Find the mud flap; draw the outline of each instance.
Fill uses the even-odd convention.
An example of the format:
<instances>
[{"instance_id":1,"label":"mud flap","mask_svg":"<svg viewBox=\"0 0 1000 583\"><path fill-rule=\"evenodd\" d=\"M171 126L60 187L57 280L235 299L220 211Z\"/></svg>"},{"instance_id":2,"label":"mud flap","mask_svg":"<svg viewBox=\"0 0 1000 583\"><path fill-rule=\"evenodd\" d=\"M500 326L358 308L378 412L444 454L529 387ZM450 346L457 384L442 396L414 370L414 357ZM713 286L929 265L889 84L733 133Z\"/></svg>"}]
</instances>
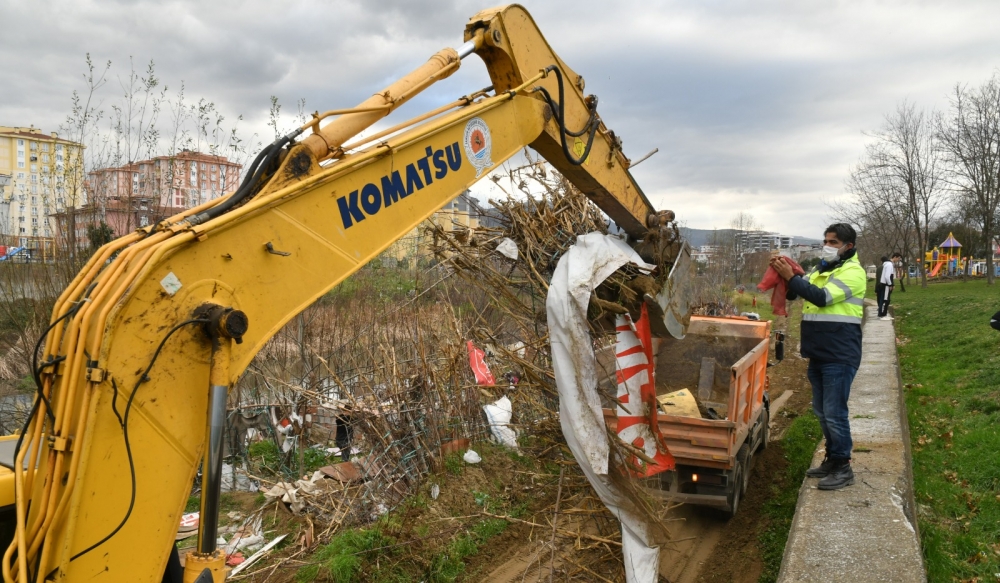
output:
<instances>
[{"instance_id":1,"label":"mud flap","mask_svg":"<svg viewBox=\"0 0 1000 583\"><path fill-rule=\"evenodd\" d=\"M649 309L651 331L653 336L662 337L671 336L680 340L685 336L690 320L694 278L694 265L689 244L685 240L664 285L655 298L648 295L644 298Z\"/></svg>"}]
</instances>

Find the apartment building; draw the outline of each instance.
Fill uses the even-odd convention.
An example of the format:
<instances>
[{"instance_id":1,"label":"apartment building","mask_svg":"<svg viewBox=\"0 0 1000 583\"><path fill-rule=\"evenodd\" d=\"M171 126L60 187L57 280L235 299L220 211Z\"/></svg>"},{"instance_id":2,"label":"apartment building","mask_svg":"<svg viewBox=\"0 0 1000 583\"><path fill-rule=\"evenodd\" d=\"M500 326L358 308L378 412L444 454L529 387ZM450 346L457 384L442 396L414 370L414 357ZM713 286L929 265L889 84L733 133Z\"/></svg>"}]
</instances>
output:
<instances>
[{"instance_id":1,"label":"apartment building","mask_svg":"<svg viewBox=\"0 0 1000 583\"><path fill-rule=\"evenodd\" d=\"M34 127L14 127L0 126L0 240L0 244L23 247L35 251L29 254L38 257L50 253L55 229L51 215L69 207L85 203L85 192L83 187L82 148L80 144L60 137L57 132L46 132Z\"/></svg>"},{"instance_id":2,"label":"apartment building","mask_svg":"<svg viewBox=\"0 0 1000 583\"><path fill-rule=\"evenodd\" d=\"M235 192L239 184L241 165L224 157L187 150L183 150L174 155L157 157L121 166L94 170L87 174L88 203L58 214L56 219L62 241L68 244L71 232L78 248L89 245L88 229L103 222L110 228L114 237L121 236L175 214L180 211Z\"/></svg>"},{"instance_id":3,"label":"apartment building","mask_svg":"<svg viewBox=\"0 0 1000 583\"><path fill-rule=\"evenodd\" d=\"M739 244L738 248L747 253L776 250L789 249L793 244L793 237L781 235L777 233L760 231L747 231L736 234Z\"/></svg>"}]
</instances>

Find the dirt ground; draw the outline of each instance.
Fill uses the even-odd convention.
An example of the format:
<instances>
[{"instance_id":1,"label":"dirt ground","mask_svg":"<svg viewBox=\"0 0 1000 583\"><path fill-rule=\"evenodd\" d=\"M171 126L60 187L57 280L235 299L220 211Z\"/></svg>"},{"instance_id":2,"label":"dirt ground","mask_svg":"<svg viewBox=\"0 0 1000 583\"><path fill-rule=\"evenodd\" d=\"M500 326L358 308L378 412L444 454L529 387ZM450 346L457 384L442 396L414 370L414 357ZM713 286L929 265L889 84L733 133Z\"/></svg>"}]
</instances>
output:
<instances>
[{"instance_id":1,"label":"dirt ground","mask_svg":"<svg viewBox=\"0 0 1000 583\"><path fill-rule=\"evenodd\" d=\"M680 519L671 530L672 539L679 541L661 549L660 573L663 581L671 583L752 583L758 581L763 569L758 546L758 538L770 525L762 509L781 485L786 463L780 438L795 417L811 408L811 393L805 372L807 363L789 350L785 361L771 370L770 395L773 403L786 391L793 391L772 420L770 446L754 458L750 485L736 517L728 520L717 510L693 506L683 506L673 511L669 518ZM535 542L524 541L496 557L510 556L507 560L496 565L488 577L482 580L501 583L524 581L548 580L550 549ZM589 567L610 581L624 581L621 566L615 560L621 549L583 549L561 548L556 556L555 567L557 577L569 571L580 571L578 567L566 564L570 559ZM581 525L582 531L616 530L616 524L608 522L601 528L592 524ZM539 562L540 553L546 560ZM595 563L604 569L595 568Z\"/></svg>"},{"instance_id":2,"label":"dirt ground","mask_svg":"<svg viewBox=\"0 0 1000 583\"><path fill-rule=\"evenodd\" d=\"M771 442L768 448L759 454L753 465L750 485L736 516L727 522L721 519L703 518L710 524L715 544L702 544L701 563L694 578L686 577L670 579L671 583L690 582L733 583L749 583L757 581L763 568L757 546L758 537L770 526L762 508L781 484L787 463L780 438L794 417L811 408L811 392L806 375L807 361L790 356L780 366L771 369L771 397L776 400L785 390L792 390L793 394L774 418L771 430Z\"/></svg>"},{"instance_id":3,"label":"dirt ground","mask_svg":"<svg viewBox=\"0 0 1000 583\"><path fill-rule=\"evenodd\" d=\"M433 580L516 582L521 581L547 581L551 569L557 581L624 581L618 524L593 496L581 473L568 464L563 479L558 525L561 535L553 538L552 523L555 500L560 490L555 450L537 459L518 458L495 446L484 446L482 465L464 466L460 472L443 471L429 478L421 495L400 513L399 523L390 529L399 549L379 559L379 571L396 564L391 580L375 572L363 572L360 581L420 581L447 544L486 518L484 512L521 517L484 543L475 554L464 560L465 566L457 578ZM736 517L728 520L717 510L684 505L672 511L672 539L679 541L661 549L660 579L669 583L725 582L757 582L763 569L757 541L770 524L763 505L775 495L786 466L781 437L794 418L809 409L811 396L805 372L807 363L798 356L796 338L788 338L785 361L769 370L771 401L782 406L771 419L771 444L754 458L751 483ZM312 551L293 543L274 555L243 581L295 582L297 568L309 563ZM431 501L429 494L432 482L440 485L440 498ZM296 539L303 526L296 524L292 529ZM582 534L576 537L564 536L567 531ZM788 399L781 396L791 390ZM315 580L331 580L322 576Z\"/></svg>"}]
</instances>

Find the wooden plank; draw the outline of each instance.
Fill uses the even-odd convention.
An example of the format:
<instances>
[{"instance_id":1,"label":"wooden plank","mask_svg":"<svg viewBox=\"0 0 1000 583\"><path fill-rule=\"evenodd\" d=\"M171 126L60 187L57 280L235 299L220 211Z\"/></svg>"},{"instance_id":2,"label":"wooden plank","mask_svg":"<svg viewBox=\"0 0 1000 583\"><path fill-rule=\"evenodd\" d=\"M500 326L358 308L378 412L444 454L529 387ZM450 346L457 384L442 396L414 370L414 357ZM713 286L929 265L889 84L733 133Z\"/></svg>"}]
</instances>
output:
<instances>
[{"instance_id":1,"label":"wooden plank","mask_svg":"<svg viewBox=\"0 0 1000 583\"><path fill-rule=\"evenodd\" d=\"M699 375L698 395L701 400L708 400L711 396L714 385L716 362L715 358L705 357L701 359L701 367Z\"/></svg>"}]
</instances>

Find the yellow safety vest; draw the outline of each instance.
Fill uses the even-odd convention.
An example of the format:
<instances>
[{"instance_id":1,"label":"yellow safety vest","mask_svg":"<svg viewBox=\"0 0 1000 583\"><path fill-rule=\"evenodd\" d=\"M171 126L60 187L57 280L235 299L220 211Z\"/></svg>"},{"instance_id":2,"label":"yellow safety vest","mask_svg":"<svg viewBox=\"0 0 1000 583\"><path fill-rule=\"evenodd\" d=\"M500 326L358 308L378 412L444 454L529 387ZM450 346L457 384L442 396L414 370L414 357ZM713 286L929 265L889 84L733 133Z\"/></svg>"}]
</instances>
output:
<instances>
[{"instance_id":1,"label":"yellow safety vest","mask_svg":"<svg viewBox=\"0 0 1000 583\"><path fill-rule=\"evenodd\" d=\"M855 254L834 269L826 272L814 271L807 276L807 282L822 289L826 296L826 306L820 307L806 300L803 305L803 322L827 322L850 323L861 325L863 317L863 301L867 283L866 273Z\"/></svg>"}]
</instances>

